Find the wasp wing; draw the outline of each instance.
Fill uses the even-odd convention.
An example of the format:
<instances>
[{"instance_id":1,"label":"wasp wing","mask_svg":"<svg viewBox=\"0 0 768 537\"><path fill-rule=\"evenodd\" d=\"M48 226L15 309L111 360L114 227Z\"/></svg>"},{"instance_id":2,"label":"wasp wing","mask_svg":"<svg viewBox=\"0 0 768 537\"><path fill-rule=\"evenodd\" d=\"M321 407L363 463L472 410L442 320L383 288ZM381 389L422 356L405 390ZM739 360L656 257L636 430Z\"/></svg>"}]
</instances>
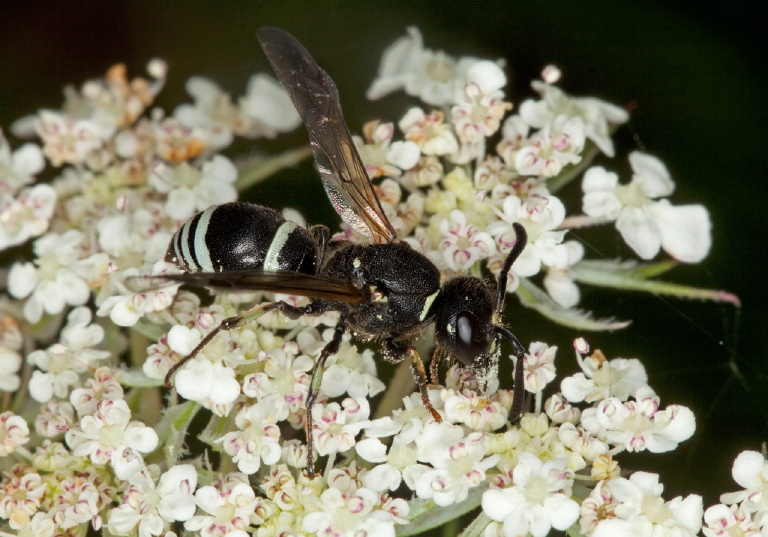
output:
<instances>
[{"instance_id":1,"label":"wasp wing","mask_svg":"<svg viewBox=\"0 0 768 537\"><path fill-rule=\"evenodd\" d=\"M344 120L336 86L328 74L320 68L308 52L294 37L280 29L272 27L263 27L257 31L258 39L278 78L290 96L308 131L315 161L326 191L335 209L344 221L360 233L371 236L376 243L391 242L396 236L396 232L384 213Z\"/></svg>"},{"instance_id":2,"label":"wasp wing","mask_svg":"<svg viewBox=\"0 0 768 537\"><path fill-rule=\"evenodd\" d=\"M350 283L323 277L290 272L247 270L249 271L184 273L150 276L137 276L125 278L126 288L135 293L149 292L172 284L184 284L196 287L203 287L229 291L265 291L304 296L311 298L336 300L348 303L364 303L365 298L361 290Z\"/></svg>"}]
</instances>

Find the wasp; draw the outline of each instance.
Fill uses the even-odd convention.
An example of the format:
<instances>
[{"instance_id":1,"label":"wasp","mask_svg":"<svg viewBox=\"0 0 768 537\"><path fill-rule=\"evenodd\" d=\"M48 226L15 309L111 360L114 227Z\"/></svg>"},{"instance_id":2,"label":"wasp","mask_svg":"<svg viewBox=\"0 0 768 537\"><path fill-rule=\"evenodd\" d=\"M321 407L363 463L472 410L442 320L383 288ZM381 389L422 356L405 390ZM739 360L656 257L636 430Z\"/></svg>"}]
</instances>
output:
<instances>
[{"instance_id":1,"label":"wasp","mask_svg":"<svg viewBox=\"0 0 768 537\"><path fill-rule=\"evenodd\" d=\"M379 201L343 117L338 92L332 79L293 36L278 28L263 27L256 34L276 74L290 96L308 132L316 166L325 189L337 213L353 229L370 238L370 244L360 245L344 240L332 240L329 229L321 225L305 228L283 218L278 211L258 205L234 202L208 208L189 219L172 237L165 259L180 269L182 274L135 278L130 287L173 282L223 290L263 290L309 297L309 304L299 307L280 301L262 304L223 321L167 373L165 384L171 387L173 374L202 350L219 332L237 329L276 309L291 320L332 311L340 314L331 339L322 350L313 370L306 403L307 475L314 476L312 407L317 397L327 359L338 351L347 330L360 339L382 341L384 358L395 363L408 359L425 407L437 422L442 418L428 399L426 367L410 342L433 324L435 349L431 365L431 379L435 383L440 361L457 361L474 372L495 371L502 338L508 340L516 356L515 393L509 419L513 422L520 417L524 404L523 373L524 347L501 322L508 272L527 244L525 228L515 223L516 243L506 258L495 285L473 276L445 277L429 259L398 238Z\"/></svg>"}]
</instances>

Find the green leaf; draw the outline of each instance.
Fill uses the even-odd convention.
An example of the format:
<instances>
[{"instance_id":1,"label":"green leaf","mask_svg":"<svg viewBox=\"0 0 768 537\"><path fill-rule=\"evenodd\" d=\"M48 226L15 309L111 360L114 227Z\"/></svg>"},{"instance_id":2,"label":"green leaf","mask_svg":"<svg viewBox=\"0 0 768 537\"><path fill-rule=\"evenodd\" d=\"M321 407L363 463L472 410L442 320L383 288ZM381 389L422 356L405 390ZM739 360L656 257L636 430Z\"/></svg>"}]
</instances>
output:
<instances>
[{"instance_id":1,"label":"green leaf","mask_svg":"<svg viewBox=\"0 0 768 537\"><path fill-rule=\"evenodd\" d=\"M187 430L193 419L202 407L201 405L193 401L186 401L186 402L169 407L164 413L162 418L155 428L161 434L160 442L163 446L163 450L166 461L169 467L174 465L184 453L184 442Z\"/></svg>"},{"instance_id":2,"label":"green leaf","mask_svg":"<svg viewBox=\"0 0 768 537\"><path fill-rule=\"evenodd\" d=\"M556 303L549 295L526 278L520 278L520 285L516 293L522 304L536 310L545 317L561 325L579 330L600 331L605 331L621 329L629 325L632 321L618 321L612 318L600 319L595 319L591 313L581 310L564 308Z\"/></svg>"},{"instance_id":3,"label":"green leaf","mask_svg":"<svg viewBox=\"0 0 768 537\"><path fill-rule=\"evenodd\" d=\"M309 157L312 153L310 146L302 146L265 159L259 159L241 170L235 184L237 190L242 191L256 184L273 175L283 169L291 167L296 165L303 160Z\"/></svg>"},{"instance_id":4,"label":"green leaf","mask_svg":"<svg viewBox=\"0 0 768 537\"><path fill-rule=\"evenodd\" d=\"M703 289L669 282L647 279L664 272L675 266L675 262L664 262L639 265L615 260L613 261L582 261L571 267L571 273L576 281L596 286L639 291L674 296L683 298L709 300L730 303L737 307L741 306L739 298L731 293L717 290Z\"/></svg>"},{"instance_id":5,"label":"green leaf","mask_svg":"<svg viewBox=\"0 0 768 537\"><path fill-rule=\"evenodd\" d=\"M132 370L122 371L120 377L120 384L124 386L144 388L163 386L163 380L149 377L142 371L137 369L130 369Z\"/></svg>"},{"instance_id":6,"label":"green leaf","mask_svg":"<svg viewBox=\"0 0 768 537\"><path fill-rule=\"evenodd\" d=\"M462 502L444 507L437 507L434 502L416 499L409 502L411 510L409 514L410 523L405 526L399 526L396 530L396 536L401 537L415 535L440 526L473 510L480 506L482 495L487 489L487 484L476 487L469 491L468 497Z\"/></svg>"},{"instance_id":7,"label":"green leaf","mask_svg":"<svg viewBox=\"0 0 768 537\"><path fill-rule=\"evenodd\" d=\"M481 512L467 527L458 537L478 537L483 534L486 528L492 521L484 512Z\"/></svg>"}]
</instances>

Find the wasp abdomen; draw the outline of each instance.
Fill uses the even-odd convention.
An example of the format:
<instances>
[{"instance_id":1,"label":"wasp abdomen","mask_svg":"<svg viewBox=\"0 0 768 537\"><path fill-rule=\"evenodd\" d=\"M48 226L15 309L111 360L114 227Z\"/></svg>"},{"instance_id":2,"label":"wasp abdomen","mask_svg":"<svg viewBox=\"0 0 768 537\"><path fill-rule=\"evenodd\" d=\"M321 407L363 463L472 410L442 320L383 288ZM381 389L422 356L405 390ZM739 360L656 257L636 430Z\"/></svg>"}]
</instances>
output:
<instances>
[{"instance_id":1,"label":"wasp abdomen","mask_svg":"<svg viewBox=\"0 0 768 537\"><path fill-rule=\"evenodd\" d=\"M291 221L286 221L280 213L272 209L257 205L239 202L232 202L206 209L189 219L174 235L169 245L165 260L188 272L225 272L260 269L271 271L290 271L314 275L316 271L317 247L307 230Z\"/></svg>"}]
</instances>

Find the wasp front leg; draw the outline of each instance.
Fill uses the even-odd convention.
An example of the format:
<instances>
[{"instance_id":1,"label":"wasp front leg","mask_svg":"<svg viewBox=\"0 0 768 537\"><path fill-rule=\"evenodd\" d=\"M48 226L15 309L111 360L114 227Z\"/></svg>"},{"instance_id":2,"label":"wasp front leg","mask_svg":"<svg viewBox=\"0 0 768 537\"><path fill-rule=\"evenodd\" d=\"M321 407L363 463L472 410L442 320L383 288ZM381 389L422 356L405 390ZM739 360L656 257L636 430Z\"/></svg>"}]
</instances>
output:
<instances>
[{"instance_id":1,"label":"wasp front leg","mask_svg":"<svg viewBox=\"0 0 768 537\"><path fill-rule=\"evenodd\" d=\"M409 360L414 379L420 391L422 401L425 407L437 422L441 422L442 418L429 399L427 384L427 376L425 367L415 347L409 345L403 346L395 342L393 334L384 340L385 352L391 357L393 361L399 362L405 359Z\"/></svg>"}]
</instances>

